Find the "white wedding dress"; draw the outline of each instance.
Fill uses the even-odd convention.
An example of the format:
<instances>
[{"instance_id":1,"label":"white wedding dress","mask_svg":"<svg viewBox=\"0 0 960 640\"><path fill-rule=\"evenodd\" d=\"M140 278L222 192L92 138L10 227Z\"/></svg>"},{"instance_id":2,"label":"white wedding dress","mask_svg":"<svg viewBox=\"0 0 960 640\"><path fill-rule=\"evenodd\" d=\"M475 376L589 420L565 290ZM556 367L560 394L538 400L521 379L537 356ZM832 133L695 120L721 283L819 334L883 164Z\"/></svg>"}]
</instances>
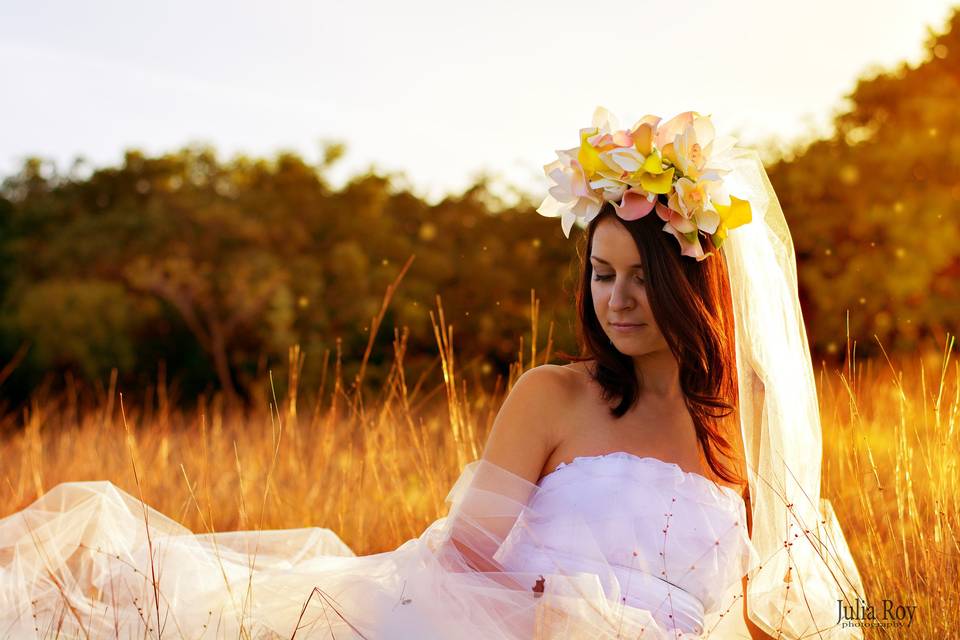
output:
<instances>
[{"instance_id":1,"label":"white wedding dress","mask_svg":"<svg viewBox=\"0 0 960 640\"><path fill-rule=\"evenodd\" d=\"M532 484L482 459L468 464L449 493L450 513L393 551L358 557L328 528L195 534L107 482L60 483L26 509L0 520L0 638L154 638L212 638L378 638L399 639L660 638L739 637L725 621L735 617L742 628L742 577L760 561L747 533L745 504L735 491L658 459L619 452L578 458Z\"/></svg>"}]
</instances>

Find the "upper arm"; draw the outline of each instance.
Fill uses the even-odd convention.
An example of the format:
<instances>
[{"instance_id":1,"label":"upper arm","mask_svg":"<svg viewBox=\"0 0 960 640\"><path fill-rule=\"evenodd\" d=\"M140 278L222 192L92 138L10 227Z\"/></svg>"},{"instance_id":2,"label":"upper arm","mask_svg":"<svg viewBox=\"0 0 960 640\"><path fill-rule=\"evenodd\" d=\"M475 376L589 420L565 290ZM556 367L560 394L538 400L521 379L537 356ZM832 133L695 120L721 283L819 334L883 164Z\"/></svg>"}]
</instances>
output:
<instances>
[{"instance_id":1,"label":"upper arm","mask_svg":"<svg viewBox=\"0 0 960 640\"><path fill-rule=\"evenodd\" d=\"M546 366L532 369L522 374L508 394L497 415L486 443L482 458L535 485L546 459L553 449L553 422L559 413L551 409L563 395L563 371L549 371L555 367ZM459 514L467 513L471 517L453 519L450 541L456 550L451 565L456 570L467 568L488 573L502 570L494 558L500 542L505 539L514 523L505 519L504 505L498 505L496 517L490 519L489 506L480 491L477 504L468 504L469 499L459 506ZM529 487L494 474L473 481L478 486L522 501L526 499L525 492ZM474 507L478 513L470 513ZM491 488L484 483L493 483Z\"/></svg>"},{"instance_id":2,"label":"upper arm","mask_svg":"<svg viewBox=\"0 0 960 640\"><path fill-rule=\"evenodd\" d=\"M557 420L562 414L562 403L570 394L569 379L560 368L550 365L542 365L526 371L519 377L503 403L495 419L483 453L483 458L533 483L537 482L544 464L557 443Z\"/></svg>"}]
</instances>

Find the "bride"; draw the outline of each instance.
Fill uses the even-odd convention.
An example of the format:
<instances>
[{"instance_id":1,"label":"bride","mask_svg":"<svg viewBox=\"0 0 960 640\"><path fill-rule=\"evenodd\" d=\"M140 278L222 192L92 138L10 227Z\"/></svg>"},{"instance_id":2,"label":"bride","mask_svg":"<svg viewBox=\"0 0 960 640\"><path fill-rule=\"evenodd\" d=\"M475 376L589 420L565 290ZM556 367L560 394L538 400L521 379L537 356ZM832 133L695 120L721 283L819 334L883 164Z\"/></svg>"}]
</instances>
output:
<instances>
[{"instance_id":1,"label":"bride","mask_svg":"<svg viewBox=\"0 0 960 640\"><path fill-rule=\"evenodd\" d=\"M25 509L0 520L0 637L7 638L556 638L861 638L838 619L838 605L864 596L860 578L829 502L820 498L820 422L806 336L797 298L794 251L782 212L756 153L715 135L709 117L688 111L666 122L648 115L629 129L620 129L612 115L599 107L578 145L544 168L554 184L537 212L560 218L566 236L578 217L585 222L577 303L580 354L565 366L541 365L522 374L500 409L481 458L466 465L447 497L450 512L393 551L358 557L328 528L195 534L107 482L69 482L58 485Z\"/></svg>"}]
</instances>

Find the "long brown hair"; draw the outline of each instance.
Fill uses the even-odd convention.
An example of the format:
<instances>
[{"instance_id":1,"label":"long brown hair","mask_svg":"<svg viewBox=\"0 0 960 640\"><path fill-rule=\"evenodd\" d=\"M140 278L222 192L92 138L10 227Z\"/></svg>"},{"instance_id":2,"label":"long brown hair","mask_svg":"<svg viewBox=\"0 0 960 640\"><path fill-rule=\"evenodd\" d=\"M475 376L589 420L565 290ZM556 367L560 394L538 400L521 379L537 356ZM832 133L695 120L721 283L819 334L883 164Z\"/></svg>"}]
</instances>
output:
<instances>
[{"instance_id":1,"label":"long brown hair","mask_svg":"<svg viewBox=\"0 0 960 640\"><path fill-rule=\"evenodd\" d=\"M731 468L719 459L718 453L729 460L738 460L738 449L734 449L726 434L739 435L736 416L737 388L733 312L725 261L709 238L699 237L705 252L714 251L713 255L700 262L681 254L677 239L662 230L664 222L653 212L638 220L625 221L618 217L610 202L605 202L599 213L590 223L577 248L580 261L580 272L576 296L578 357L561 352L557 356L570 361L597 360L591 375L601 387L603 400L619 399L619 403L610 409L612 416L619 419L638 401L643 381L637 376L632 357L622 353L613 346L597 318L591 295L592 265L589 258L597 225L605 218L613 218L631 234L641 256L649 303L656 322L678 364L681 389L695 426L697 438L709 466L717 476L729 482L744 484L739 467Z\"/></svg>"}]
</instances>

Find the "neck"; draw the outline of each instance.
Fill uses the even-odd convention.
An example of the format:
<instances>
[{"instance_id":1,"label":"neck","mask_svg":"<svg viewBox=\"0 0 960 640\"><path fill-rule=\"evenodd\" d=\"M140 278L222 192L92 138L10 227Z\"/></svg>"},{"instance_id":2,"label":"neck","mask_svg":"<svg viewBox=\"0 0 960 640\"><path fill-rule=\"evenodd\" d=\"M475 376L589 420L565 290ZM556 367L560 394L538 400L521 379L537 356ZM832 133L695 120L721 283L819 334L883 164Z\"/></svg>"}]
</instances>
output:
<instances>
[{"instance_id":1,"label":"neck","mask_svg":"<svg viewBox=\"0 0 960 640\"><path fill-rule=\"evenodd\" d=\"M668 349L662 349L654 352L633 358L638 379L642 380L642 394L651 396L661 400L669 400L682 396L679 378L679 368L676 359Z\"/></svg>"}]
</instances>

